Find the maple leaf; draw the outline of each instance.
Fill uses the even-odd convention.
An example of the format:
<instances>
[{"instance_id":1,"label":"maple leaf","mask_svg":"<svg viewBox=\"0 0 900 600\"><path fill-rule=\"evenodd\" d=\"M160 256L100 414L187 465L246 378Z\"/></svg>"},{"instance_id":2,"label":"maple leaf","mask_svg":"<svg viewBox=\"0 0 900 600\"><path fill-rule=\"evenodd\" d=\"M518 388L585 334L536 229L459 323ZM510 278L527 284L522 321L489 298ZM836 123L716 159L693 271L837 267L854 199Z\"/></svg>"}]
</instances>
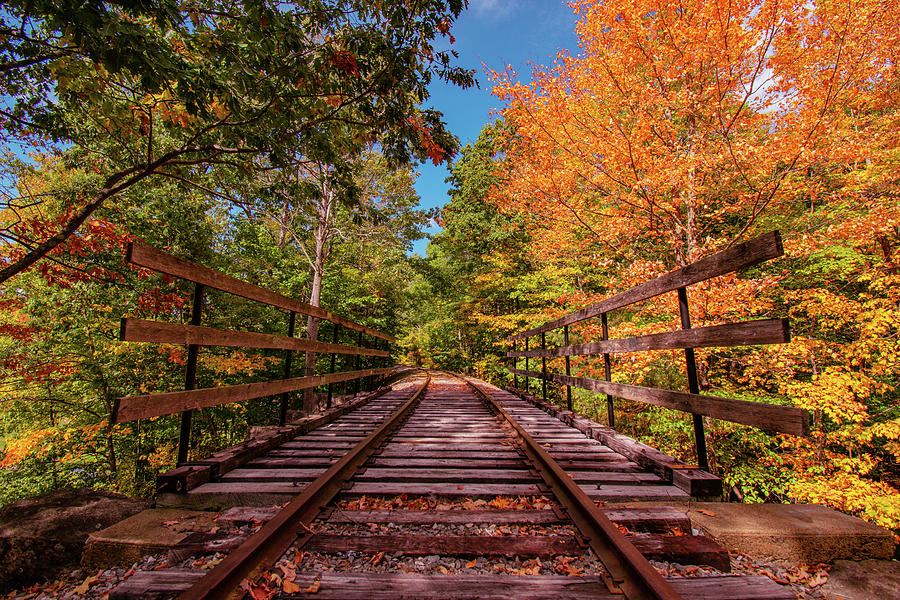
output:
<instances>
[{"instance_id":1,"label":"maple leaf","mask_svg":"<svg viewBox=\"0 0 900 600\"><path fill-rule=\"evenodd\" d=\"M86 595L92 585L100 580L101 571L95 575L87 577L80 585L73 589L74 592L80 595Z\"/></svg>"},{"instance_id":2,"label":"maple leaf","mask_svg":"<svg viewBox=\"0 0 900 600\"><path fill-rule=\"evenodd\" d=\"M506 497L498 496L491 500L488 504L493 507L499 509L505 509L509 507L512 503L510 499Z\"/></svg>"},{"instance_id":3,"label":"maple leaf","mask_svg":"<svg viewBox=\"0 0 900 600\"><path fill-rule=\"evenodd\" d=\"M313 594L318 592L321 586L321 581L317 576L313 581L310 586L309 586L302 591L305 593L309 593Z\"/></svg>"}]
</instances>

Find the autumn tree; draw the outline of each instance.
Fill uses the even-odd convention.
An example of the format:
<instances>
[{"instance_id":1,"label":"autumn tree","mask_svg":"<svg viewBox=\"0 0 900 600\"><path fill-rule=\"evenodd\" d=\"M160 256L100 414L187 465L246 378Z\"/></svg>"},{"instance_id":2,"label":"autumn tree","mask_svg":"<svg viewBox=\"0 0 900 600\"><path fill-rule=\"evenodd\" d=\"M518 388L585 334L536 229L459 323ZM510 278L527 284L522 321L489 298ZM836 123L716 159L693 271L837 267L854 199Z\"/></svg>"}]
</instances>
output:
<instances>
[{"instance_id":1,"label":"autumn tree","mask_svg":"<svg viewBox=\"0 0 900 600\"><path fill-rule=\"evenodd\" d=\"M690 299L695 326L740 317L791 314L796 332L792 345L751 351L698 350L701 386L709 391L800 405L815 413L815 433L810 441L774 438L726 423L713 423L709 434L714 466L747 498L817 500L892 527L900 522L896 475L889 467L897 462L896 368L890 365L897 330L895 249L900 221L892 165L896 161L898 16L891 6L875 2L669 2L644 0L637 2L574 2L581 54L560 53L553 68L537 69L530 83L518 83L512 73L495 74L495 93L504 103L502 115L509 127L493 199L499 209L518 218L534 242L528 251L540 265L581 263L582 280L576 293L547 298L546 310L530 319L535 324L597 300L761 232L778 227L785 237L786 259L741 276L724 277L693 289ZM616 356L613 377L618 381L682 387L684 374L674 352ZM616 338L677 328L674 300L661 296L611 323ZM628 409L636 432L655 442L680 438L681 422L659 409ZM597 324L588 321L575 329L574 336L592 340L600 333ZM576 369L590 377L601 374L596 361L580 360ZM689 449L664 448L691 458Z\"/></svg>"},{"instance_id":2,"label":"autumn tree","mask_svg":"<svg viewBox=\"0 0 900 600\"><path fill-rule=\"evenodd\" d=\"M65 199L64 210L51 226L31 231L15 215L43 198L27 196L6 198L0 231L5 244L0 283L24 270L66 240L108 199L151 176L201 185L198 174L222 166L246 172L291 164L296 156L340 166L356 150L376 142L393 162L406 163L415 157L443 159L452 152L454 142L435 110L419 108L428 95L426 87L434 75L466 87L472 83L471 74L451 65L451 54L434 49L434 39L445 34L462 9L462 0L429 0L411 5L343 0L282 2L201 0L177 3L168 1L83 3L13 0L0 15L0 91L3 95L0 134L7 147L23 143L43 152L73 155L90 169L89 177ZM333 139L351 140L352 147L334 147ZM336 135L349 129L353 136Z\"/></svg>"}]
</instances>

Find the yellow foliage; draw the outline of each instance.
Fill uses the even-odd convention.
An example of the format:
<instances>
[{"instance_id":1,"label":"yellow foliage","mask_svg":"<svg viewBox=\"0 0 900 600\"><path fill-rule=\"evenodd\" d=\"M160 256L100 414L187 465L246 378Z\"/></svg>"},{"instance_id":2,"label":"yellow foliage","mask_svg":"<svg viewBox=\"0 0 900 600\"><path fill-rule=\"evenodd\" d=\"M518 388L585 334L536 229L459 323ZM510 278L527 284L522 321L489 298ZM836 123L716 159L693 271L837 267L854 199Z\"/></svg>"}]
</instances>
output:
<instances>
[{"instance_id":1,"label":"yellow foliage","mask_svg":"<svg viewBox=\"0 0 900 600\"><path fill-rule=\"evenodd\" d=\"M48 429L34 430L24 437L9 441L6 447L5 455L0 463L0 468L6 468L14 466L30 455L45 449L47 445L41 446L47 440L58 432L54 429Z\"/></svg>"}]
</instances>

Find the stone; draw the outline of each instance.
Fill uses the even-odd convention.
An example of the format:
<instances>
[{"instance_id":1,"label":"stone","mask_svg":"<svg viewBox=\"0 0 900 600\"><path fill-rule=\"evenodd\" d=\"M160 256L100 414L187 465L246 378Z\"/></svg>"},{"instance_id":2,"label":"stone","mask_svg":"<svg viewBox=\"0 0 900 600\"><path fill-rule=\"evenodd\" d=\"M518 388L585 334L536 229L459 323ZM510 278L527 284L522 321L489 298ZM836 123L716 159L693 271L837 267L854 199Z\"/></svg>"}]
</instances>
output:
<instances>
[{"instance_id":1,"label":"stone","mask_svg":"<svg viewBox=\"0 0 900 600\"><path fill-rule=\"evenodd\" d=\"M865 560L858 562L842 560L837 560L830 569L828 582L820 589L830 597L838 597L844 600L868 600L877 599L886 600L900 597L900 561Z\"/></svg>"},{"instance_id":2,"label":"stone","mask_svg":"<svg viewBox=\"0 0 900 600\"><path fill-rule=\"evenodd\" d=\"M0 592L21 588L43 580L55 578L64 570L77 568L88 535L145 509L149 503L118 494L84 489L66 489L27 499L0 508Z\"/></svg>"},{"instance_id":3,"label":"stone","mask_svg":"<svg viewBox=\"0 0 900 600\"><path fill-rule=\"evenodd\" d=\"M81 559L81 566L86 569L104 569L114 566L126 566L138 561L144 556L168 551L194 532L208 532L215 526L214 519L216 513L193 511L178 509L151 509L145 510L109 527L91 534L88 538Z\"/></svg>"},{"instance_id":4,"label":"stone","mask_svg":"<svg viewBox=\"0 0 900 600\"><path fill-rule=\"evenodd\" d=\"M812 504L762 504L692 503L687 511L692 524L730 550L745 554L763 562L819 564L842 559L862 560L867 559L888 559L893 556L895 543L890 531L820 505Z\"/></svg>"}]
</instances>

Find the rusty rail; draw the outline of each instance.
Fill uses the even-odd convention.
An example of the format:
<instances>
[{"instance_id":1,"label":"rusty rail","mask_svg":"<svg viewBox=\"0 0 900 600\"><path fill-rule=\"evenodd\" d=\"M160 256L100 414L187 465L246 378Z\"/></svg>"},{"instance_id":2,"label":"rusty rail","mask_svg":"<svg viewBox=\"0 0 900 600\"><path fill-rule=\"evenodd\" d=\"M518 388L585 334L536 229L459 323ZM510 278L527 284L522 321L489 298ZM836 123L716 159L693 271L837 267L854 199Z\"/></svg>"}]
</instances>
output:
<instances>
[{"instance_id":1,"label":"rusty rail","mask_svg":"<svg viewBox=\"0 0 900 600\"><path fill-rule=\"evenodd\" d=\"M480 398L491 406L514 430L528 459L565 509L572 521L585 537L591 548L612 576L612 580L606 583L612 593L623 593L628 600L684 600L634 546L600 510L597 506L566 472L534 438L488 394L483 391L468 378L450 374L463 380Z\"/></svg>"},{"instance_id":2,"label":"rusty rail","mask_svg":"<svg viewBox=\"0 0 900 600\"><path fill-rule=\"evenodd\" d=\"M344 484L403 420L420 399L431 379L431 375L426 372L424 381L408 401L372 433L352 448L349 452L306 487L303 491L271 520L188 590L179 596L179 600L221 599L228 598L244 579L256 572L265 563L273 564L298 538L298 529L305 529L317 516L323 507L337 495Z\"/></svg>"}]
</instances>

